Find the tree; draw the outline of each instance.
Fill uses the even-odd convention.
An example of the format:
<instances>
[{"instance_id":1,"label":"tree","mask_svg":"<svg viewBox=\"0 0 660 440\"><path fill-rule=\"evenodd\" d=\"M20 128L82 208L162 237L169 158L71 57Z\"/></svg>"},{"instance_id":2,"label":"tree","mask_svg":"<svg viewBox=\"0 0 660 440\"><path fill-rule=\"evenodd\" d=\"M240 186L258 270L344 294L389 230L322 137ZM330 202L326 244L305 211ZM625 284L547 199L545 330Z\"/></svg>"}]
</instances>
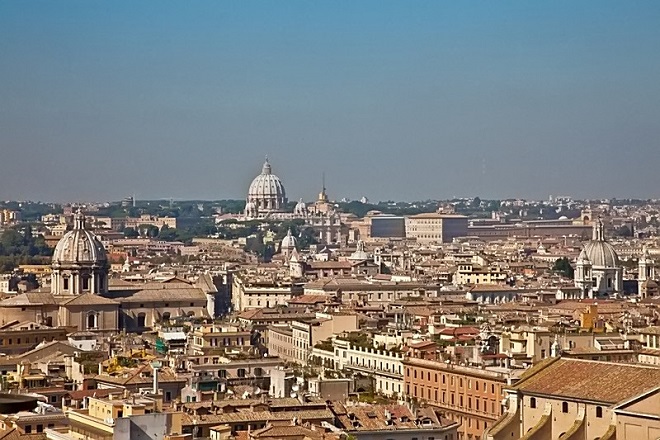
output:
<instances>
[{"instance_id":1,"label":"tree","mask_svg":"<svg viewBox=\"0 0 660 440\"><path fill-rule=\"evenodd\" d=\"M134 228L130 227L126 227L123 231L124 237L129 238L134 238L139 237L139 233Z\"/></svg>"},{"instance_id":2,"label":"tree","mask_svg":"<svg viewBox=\"0 0 660 440\"><path fill-rule=\"evenodd\" d=\"M563 257L556 260L553 267L553 271L559 272L564 276L573 280L574 276L574 270L567 257Z\"/></svg>"},{"instance_id":3,"label":"tree","mask_svg":"<svg viewBox=\"0 0 660 440\"><path fill-rule=\"evenodd\" d=\"M173 228L169 228L166 224L161 229L158 235L158 236L161 240L168 241L177 241L178 237L177 229Z\"/></svg>"},{"instance_id":4,"label":"tree","mask_svg":"<svg viewBox=\"0 0 660 440\"><path fill-rule=\"evenodd\" d=\"M614 235L618 237L632 237L633 234L630 228L626 225L622 225L622 226L618 228L614 231Z\"/></svg>"},{"instance_id":5,"label":"tree","mask_svg":"<svg viewBox=\"0 0 660 440\"><path fill-rule=\"evenodd\" d=\"M156 226L148 224L142 224L138 226L139 235L148 238L154 238L158 236L159 232L159 228Z\"/></svg>"}]
</instances>

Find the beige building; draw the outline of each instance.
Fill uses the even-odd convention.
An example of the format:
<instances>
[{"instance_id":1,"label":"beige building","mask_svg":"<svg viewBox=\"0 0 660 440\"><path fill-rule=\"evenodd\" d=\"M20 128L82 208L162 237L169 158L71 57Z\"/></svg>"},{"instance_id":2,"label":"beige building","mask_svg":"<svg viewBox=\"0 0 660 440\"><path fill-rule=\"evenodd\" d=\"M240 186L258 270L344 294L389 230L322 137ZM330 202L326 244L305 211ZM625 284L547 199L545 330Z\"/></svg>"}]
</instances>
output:
<instances>
[{"instance_id":1,"label":"beige building","mask_svg":"<svg viewBox=\"0 0 660 440\"><path fill-rule=\"evenodd\" d=\"M549 328L543 327L521 326L523 327L515 327L510 330L503 331L500 337L500 343L499 352L508 355L516 364L529 363L537 363L552 356L552 345L556 342L560 351L593 349L595 346L595 334L590 332L581 333L577 332L567 332L559 334L552 332Z\"/></svg>"},{"instance_id":2,"label":"beige building","mask_svg":"<svg viewBox=\"0 0 660 440\"><path fill-rule=\"evenodd\" d=\"M508 409L498 421L486 433L489 440L500 440L516 438L531 439L616 439L620 438L655 439L660 431L660 405L653 405L660 378L660 369L655 367L560 358L552 358L530 369L515 386L505 388ZM620 421L617 417L617 409L624 416ZM634 402L640 402L636 408ZM632 433L641 435L633 437ZM646 417L649 412L652 418Z\"/></svg>"},{"instance_id":3,"label":"beige building","mask_svg":"<svg viewBox=\"0 0 660 440\"><path fill-rule=\"evenodd\" d=\"M410 239L414 239L419 243L427 244L434 243L451 243L454 238L463 237L467 236L468 220L466 216L435 213L425 213L407 217L406 222L406 237Z\"/></svg>"},{"instance_id":4,"label":"beige building","mask_svg":"<svg viewBox=\"0 0 660 440\"><path fill-rule=\"evenodd\" d=\"M240 350L248 350L251 346L251 331L243 331L236 327L232 326L218 326L213 324L211 325L202 325L194 329L189 336L191 343L192 354L199 355L217 351Z\"/></svg>"},{"instance_id":5,"label":"beige building","mask_svg":"<svg viewBox=\"0 0 660 440\"><path fill-rule=\"evenodd\" d=\"M68 440L105 439L130 440L148 432L151 439L174 439L182 433L182 426L183 414L179 412L163 412L162 400L159 396L133 395L126 393L122 396L113 394L106 398L87 397L86 409L68 409L66 413L70 421L68 433L58 433L58 439Z\"/></svg>"},{"instance_id":6,"label":"beige building","mask_svg":"<svg viewBox=\"0 0 660 440\"><path fill-rule=\"evenodd\" d=\"M645 348L638 353L638 361L641 363L660 366L660 326L651 326L638 331L640 339Z\"/></svg>"},{"instance_id":7,"label":"beige building","mask_svg":"<svg viewBox=\"0 0 660 440\"><path fill-rule=\"evenodd\" d=\"M278 356L288 361L306 365L310 362L314 345L344 331L350 332L358 330L358 316L354 314L343 313L337 314L331 314L316 312L316 319L308 321L292 321L288 327L274 326L268 328L268 345L269 355Z\"/></svg>"},{"instance_id":8,"label":"beige building","mask_svg":"<svg viewBox=\"0 0 660 440\"><path fill-rule=\"evenodd\" d=\"M303 293L302 286L296 284L289 280L274 280L269 277L261 277L250 274L237 274L233 276L232 295L232 306L234 311L241 312L252 309L257 309L275 307L279 305L284 306L291 299Z\"/></svg>"}]
</instances>

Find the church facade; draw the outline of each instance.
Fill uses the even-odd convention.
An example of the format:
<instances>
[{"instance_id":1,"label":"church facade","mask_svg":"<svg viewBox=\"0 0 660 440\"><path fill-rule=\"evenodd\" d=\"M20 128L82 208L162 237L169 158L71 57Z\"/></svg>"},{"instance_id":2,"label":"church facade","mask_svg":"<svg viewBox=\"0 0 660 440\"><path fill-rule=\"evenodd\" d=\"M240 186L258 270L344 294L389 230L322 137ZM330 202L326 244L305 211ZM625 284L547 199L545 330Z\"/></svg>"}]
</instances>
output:
<instances>
[{"instance_id":1,"label":"church facade","mask_svg":"<svg viewBox=\"0 0 660 440\"><path fill-rule=\"evenodd\" d=\"M575 278L575 287L579 288L581 298L591 298L623 292L623 269L618 256L612 245L606 241L604 234L604 226L601 218L594 222L592 240L585 243L576 263Z\"/></svg>"},{"instance_id":2,"label":"church facade","mask_svg":"<svg viewBox=\"0 0 660 440\"><path fill-rule=\"evenodd\" d=\"M288 201L283 181L273 173L271 165L267 158L262 167L262 172L254 178L248 190L243 220L264 219L277 219L281 220L304 219L306 225L315 231L318 241L325 244L346 242L348 234L348 229L342 222L340 215L335 209L334 204L329 201L324 184L316 202L308 204L300 199L291 212L287 208Z\"/></svg>"},{"instance_id":3,"label":"church facade","mask_svg":"<svg viewBox=\"0 0 660 440\"><path fill-rule=\"evenodd\" d=\"M87 227L85 217L79 210L75 215L73 228L61 238L55 249L52 261L51 291L28 292L0 301L0 326L17 321L31 321L47 325L94 333L100 336L108 335L122 330L138 332L150 329L156 323L182 316L200 318L212 317L214 313L213 306L217 291L209 277L204 275L195 283L176 278L160 282L134 284L110 278L108 259L105 249L99 239Z\"/></svg>"}]
</instances>

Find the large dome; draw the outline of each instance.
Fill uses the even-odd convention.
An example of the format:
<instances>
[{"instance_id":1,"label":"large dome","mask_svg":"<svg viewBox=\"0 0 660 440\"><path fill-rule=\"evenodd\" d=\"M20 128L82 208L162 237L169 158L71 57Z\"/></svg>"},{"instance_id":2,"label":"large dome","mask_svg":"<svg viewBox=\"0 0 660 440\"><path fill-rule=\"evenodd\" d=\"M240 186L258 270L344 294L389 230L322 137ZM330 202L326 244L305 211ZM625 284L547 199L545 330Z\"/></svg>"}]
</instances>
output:
<instances>
[{"instance_id":1,"label":"large dome","mask_svg":"<svg viewBox=\"0 0 660 440\"><path fill-rule=\"evenodd\" d=\"M586 257L594 267L615 268L620 266L619 258L612 245L605 241L590 241L585 244L580 256L582 258Z\"/></svg>"},{"instance_id":2,"label":"large dome","mask_svg":"<svg viewBox=\"0 0 660 440\"><path fill-rule=\"evenodd\" d=\"M594 227L592 240L584 244L583 249L580 254L579 259L583 260L587 259L593 267L610 268L616 268L620 266L620 262L617 254L612 245L605 240L604 233L604 226L601 220L599 218Z\"/></svg>"},{"instance_id":3,"label":"large dome","mask_svg":"<svg viewBox=\"0 0 660 440\"><path fill-rule=\"evenodd\" d=\"M272 173L271 166L267 158L260 173L252 182L249 188L247 203L253 202L259 211L278 211L284 208L287 202L285 189L279 177Z\"/></svg>"},{"instance_id":4,"label":"large dome","mask_svg":"<svg viewBox=\"0 0 660 440\"><path fill-rule=\"evenodd\" d=\"M81 265L104 266L107 264L107 255L104 246L100 241L92 232L87 230L85 226L85 217L79 210L74 217L74 228L62 237L55 248L52 261L53 265L72 264Z\"/></svg>"}]
</instances>

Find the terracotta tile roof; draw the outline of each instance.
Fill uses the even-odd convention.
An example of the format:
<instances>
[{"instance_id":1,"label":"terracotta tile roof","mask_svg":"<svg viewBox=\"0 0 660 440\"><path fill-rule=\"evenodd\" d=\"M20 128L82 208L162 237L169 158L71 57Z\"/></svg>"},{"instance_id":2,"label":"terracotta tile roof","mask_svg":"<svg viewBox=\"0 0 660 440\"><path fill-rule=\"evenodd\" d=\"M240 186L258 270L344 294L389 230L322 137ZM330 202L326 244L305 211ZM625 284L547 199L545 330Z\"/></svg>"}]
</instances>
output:
<instances>
[{"instance_id":1,"label":"terracotta tile roof","mask_svg":"<svg viewBox=\"0 0 660 440\"><path fill-rule=\"evenodd\" d=\"M641 334L651 334L660 335L660 326L651 326L639 330L638 332Z\"/></svg>"},{"instance_id":2,"label":"terracotta tile roof","mask_svg":"<svg viewBox=\"0 0 660 440\"><path fill-rule=\"evenodd\" d=\"M118 302L95 294L88 293L88 294L79 295L66 301L62 303L63 305L74 306L80 306L103 305L118 305Z\"/></svg>"},{"instance_id":3,"label":"terracotta tile roof","mask_svg":"<svg viewBox=\"0 0 660 440\"><path fill-rule=\"evenodd\" d=\"M288 301L289 304L306 304L325 303L331 297L324 295L304 295L294 298Z\"/></svg>"},{"instance_id":4,"label":"terracotta tile roof","mask_svg":"<svg viewBox=\"0 0 660 440\"><path fill-rule=\"evenodd\" d=\"M111 394L116 393L122 393L124 389L118 388L106 388L102 389L93 389L72 391L68 392L68 396L73 400L81 400L86 397L94 397L103 398L107 397Z\"/></svg>"},{"instance_id":5,"label":"terracotta tile roof","mask_svg":"<svg viewBox=\"0 0 660 440\"><path fill-rule=\"evenodd\" d=\"M23 434L19 433L18 429L14 428L7 431L0 432L0 440L44 440L47 438L45 433Z\"/></svg>"},{"instance_id":6,"label":"terracotta tile roof","mask_svg":"<svg viewBox=\"0 0 660 440\"><path fill-rule=\"evenodd\" d=\"M55 305L57 302L52 294L48 292L27 292L4 300L0 302L0 306L4 307L13 306L47 305Z\"/></svg>"},{"instance_id":7,"label":"terracotta tile roof","mask_svg":"<svg viewBox=\"0 0 660 440\"><path fill-rule=\"evenodd\" d=\"M121 299L121 302L126 303L131 302L135 303L153 301L183 301L206 300L206 296L201 289L191 287L186 284L187 288L178 288L172 289L170 288L171 284L162 284L160 289L147 289L138 291L132 295Z\"/></svg>"},{"instance_id":8,"label":"terracotta tile roof","mask_svg":"<svg viewBox=\"0 0 660 440\"><path fill-rule=\"evenodd\" d=\"M561 358L536 367L517 384L513 388L526 393L548 395L613 404L629 399L647 390L656 386L660 383L660 368L648 366Z\"/></svg>"}]
</instances>

